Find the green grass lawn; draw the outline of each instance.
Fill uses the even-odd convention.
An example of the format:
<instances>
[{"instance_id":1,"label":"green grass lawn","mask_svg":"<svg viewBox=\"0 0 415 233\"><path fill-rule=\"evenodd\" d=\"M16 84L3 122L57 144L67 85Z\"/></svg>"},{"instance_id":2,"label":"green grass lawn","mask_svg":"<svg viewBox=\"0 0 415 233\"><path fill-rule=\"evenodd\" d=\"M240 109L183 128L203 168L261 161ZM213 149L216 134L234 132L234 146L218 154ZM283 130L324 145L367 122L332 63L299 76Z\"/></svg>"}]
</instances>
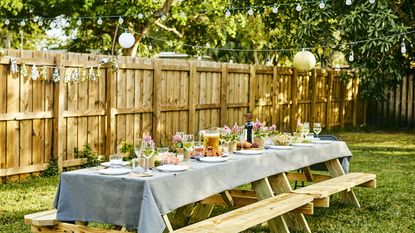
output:
<instances>
[{"instance_id":1,"label":"green grass lawn","mask_svg":"<svg viewBox=\"0 0 415 233\"><path fill-rule=\"evenodd\" d=\"M356 188L355 192L362 206L360 209L342 204L337 197L331 199L330 208L316 208L314 215L306 217L313 232L415 232L415 133L391 133L373 132L369 133L355 132L340 132L335 135L347 142L354 156L351 165L351 172L365 172L377 174L378 189L362 188ZM51 209L58 181L56 178L34 178L20 183L0 184L0 232L29 232L29 227L23 224L23 215L43 210ZM268 232L267 227L253 229L248 232Z\"/></svg>"}]
</instances>

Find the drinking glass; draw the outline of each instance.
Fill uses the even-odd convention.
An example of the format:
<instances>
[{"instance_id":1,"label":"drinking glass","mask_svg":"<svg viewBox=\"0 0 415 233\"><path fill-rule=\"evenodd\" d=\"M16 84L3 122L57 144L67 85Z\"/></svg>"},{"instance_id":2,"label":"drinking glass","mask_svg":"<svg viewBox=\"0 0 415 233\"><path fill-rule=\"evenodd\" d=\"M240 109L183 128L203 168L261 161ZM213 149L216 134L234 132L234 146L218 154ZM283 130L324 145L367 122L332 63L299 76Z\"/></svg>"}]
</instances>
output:
<instances>
[{"instance_id":1,"label":"drinking glass","mask_svg":"<svg viewBox=\"0 0 415 233\"><path fill-rule=\"evenodd\" d=\"M303 132L304 136L308 135L308 134L310 131L310 127L309 122L304 122L303 125L302 130L302 134Z\"/></svg>"},{"instance_id":2,"label":"drinking glass","mask_svg":"<svg viewBox=\"0 0 415 233\"><path fill-rule=\"evenodd\" d=\"M150 159L153 155L155 150L155 146L154 142L150 141L146 141L148 142L143 142L142 151L143 152L142 154L145 160L144 167L144 173L149 173L150 171Z\"/></svg>"},{"instance_id":3,"label":"drinking glass","mask_svg":"<svg viewBox=\"0 0 415 233\"><path fill-rule=\"evenodd\" d=\"M316 133L318 139L318 136L322 129L321 124L322 123L314 123L313 128L314 133Z\"/></svg>"},{"instance_id":4,"label":"drinking glass","mask_svg":"<svg viewBox=\"0 0 415 233\"><path fill-rule=\"evenodd\" d=\"M134 142L134 151L137 158L140 159L141 155L141 153L143 141L142 139L136 139Z\"/></svg>"},{"instance_id":5,"label":"drinking glass","mask_svg":"<svg viewBox=\"0 0 415 233\"><path fill-rule=\"evenodd\" d=\"M109 159L110 161L109 160L110 164L110 167L117 168L123 167L122 166L123 163L121 154L113 154L115 155L110 155Z\"/></svg>"},{"instance_id":6,"label":"drinking glass","mask_svg":"<svg viewBox=\"0 0 415 233\"><path fill-rule=\"evenodd\" d=\"M140 162L139 158L133 158L131 162L132 164L133 172L135 173L139 173L141 170Z\"/></svg>"},{"instance_id":7,"label":"drinking glass","mask_svg":"<svg viewBox=\"0 0 415 233\"><path fill-rule=\"evenodd\" d=\"M241 144L241 150L243 150L243 145L246 135L246 130L244 126L243 126L239 128L238 133L239 140Z\"/></svg>"},{"instance_id":8,"label":"drinking glass","mask_svg":"<svg viewBox=\"0 0 415 233\"><path fill-rule=\"evenodd\" d=\"M220 134L220 139L223 143L224 144L225 144L227 148L232 138L231 137L232 132L230 130L226 130L223 128L222 128L219 130Z\"/></svg>"},{"instance_id":9,"label":"drinking glass","mask_svg":"<svg viewBox=\"0 0 415 233\"><path fill-rule=\"evenodd\" d=\"M185 134L183 137L183 146L186 151L193 151L194 147L194 136L191 134Z\"/></svg>"},{"instance_id":10,"label":"drinking glass","mask_svg":"<svg viewBox=\"0 0 415 233\"><path fill-rule=\"evenodd\" d=\"M169 152L169 148L167 147L158 147L157 150L157 154L160 155L158 156L163 155Z\"/></svg>"}]
</instances>

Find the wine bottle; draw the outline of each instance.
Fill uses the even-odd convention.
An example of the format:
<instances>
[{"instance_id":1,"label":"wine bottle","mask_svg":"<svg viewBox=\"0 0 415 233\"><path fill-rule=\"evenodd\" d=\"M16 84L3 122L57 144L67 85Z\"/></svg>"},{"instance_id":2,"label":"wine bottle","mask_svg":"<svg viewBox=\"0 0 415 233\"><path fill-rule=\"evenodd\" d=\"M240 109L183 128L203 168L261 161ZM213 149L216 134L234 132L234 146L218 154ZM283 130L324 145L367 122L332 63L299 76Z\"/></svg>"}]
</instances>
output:
<instances>
[{"instance_id":1,"label":"wine bottle","mask_svg":"<svg viewBox=\"0 0 415 233\"><path fill-rule=\"evenodd\" d=\"M250 143L252 143L252 139L254 139L252 137L253 125L251 121L252 117L252 114L251 113L247 113L246 116L246 121L247 121L245 125L245 129L247 130L247 141Z\"/></svg>"}]
</instances>

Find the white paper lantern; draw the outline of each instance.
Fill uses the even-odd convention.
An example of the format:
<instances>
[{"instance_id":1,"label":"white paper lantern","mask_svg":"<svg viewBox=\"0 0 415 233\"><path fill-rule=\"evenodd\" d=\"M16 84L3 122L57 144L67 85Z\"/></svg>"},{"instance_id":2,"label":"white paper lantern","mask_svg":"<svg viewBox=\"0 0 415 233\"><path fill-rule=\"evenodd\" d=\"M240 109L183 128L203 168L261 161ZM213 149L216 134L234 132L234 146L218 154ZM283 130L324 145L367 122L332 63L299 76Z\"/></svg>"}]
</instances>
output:
<instances>
[{"instance_id":1,"label":"white paper lantern","mask_svg":"<svg viewBox=\"0 0 415 233\"><path fill-rule=\"evenodd\" d=\"M118 40L119 44L124 48L130 48L134 45L135 41L134 35L128 32L125 32L121 34Z\"/></svg>"},{"instance_id":2,"label":"white paper lantern","mask_svg":"<svg viewBox=\"0 0 415 233\"><path fill-rule=\"evenodd\" d=\"M315 65L316 63L316 59L314 55L311 52L307 51L299 51L294 57L293 64L296 69L302 72L308 71L312 69Z\"/></svg>"}]
</instances>

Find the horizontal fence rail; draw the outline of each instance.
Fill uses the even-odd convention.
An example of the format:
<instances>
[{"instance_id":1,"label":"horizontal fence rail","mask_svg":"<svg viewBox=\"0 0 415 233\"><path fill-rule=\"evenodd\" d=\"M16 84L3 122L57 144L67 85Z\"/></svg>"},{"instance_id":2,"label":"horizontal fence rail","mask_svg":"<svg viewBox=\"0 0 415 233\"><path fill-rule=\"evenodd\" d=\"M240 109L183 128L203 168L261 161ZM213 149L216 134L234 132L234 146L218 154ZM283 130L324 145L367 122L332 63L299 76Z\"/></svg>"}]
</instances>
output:
<instances>
[{"instance_id":1,"label":"horizontal fence rail","mask_svg":"<svg viewBox=\"0 0 415 233\"><path fill-rule=\"evenodd\" d=\"M125 57L117 57L120 69L114 73L110 65L94 66L94 70L99 74L99 80L74 83L64 83L65 73L88 66L96 65L99 60L109 56L101 55L8 50L6 55L19 58L19 64L26 63L29 73L28 79L10 72L10 59L6 57L0 58L0 177L8 177L13 180L23 178L30 173L38 173L46 168L51 158L57 159L60 168L80 165L82 161L74 152L74 148L79 148L88 143L99 155L108 155L116 152L123 141L131 143L146 134L151 134L158 145L169 145L173 134L179 130L195 134L201 129L212 127L245 123L244 115L249 112L268 125L275 124L282 132L295 130L297 118L311 123L320 121L326 129L348 125L356 126L365 120L363 102L359 100L358 92L359 82L358 78L340 79L338 72L321 70L299 73L294 69L282 67L175 60L156 60ZM52 68L57 67L60 71L60 82L51 82L53 69L47 69L47 81L34 80L30 79L32 64Z\"/></svg>"}]
</instances>

